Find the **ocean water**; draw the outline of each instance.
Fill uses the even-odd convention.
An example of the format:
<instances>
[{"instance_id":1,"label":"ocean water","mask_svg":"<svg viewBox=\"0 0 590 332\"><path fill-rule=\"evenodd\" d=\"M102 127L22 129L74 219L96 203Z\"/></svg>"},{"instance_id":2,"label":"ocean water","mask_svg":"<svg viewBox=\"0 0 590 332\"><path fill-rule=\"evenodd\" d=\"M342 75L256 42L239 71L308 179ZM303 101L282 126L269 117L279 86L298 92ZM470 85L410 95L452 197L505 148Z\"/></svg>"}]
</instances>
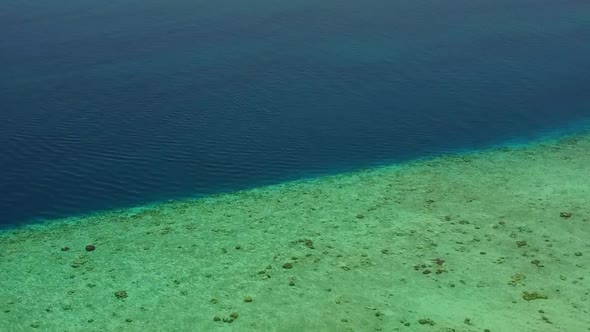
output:
<instances>
[{"instance_id":1,"label":"ocean water","mask_svg":"<svg viewBox=\"0 0 590 332\"><path fill-rule=\"evenodd\" d=\"M0 226L4 226L176 198L192 197L467 149L478 149L510 140L526 141L539 136L580 129L579 125L590 117L590 2L578 0L484 0L252 1L124 0L112 2L82 1L8 1L0 3Z\"/></svg>"}]
</instances>

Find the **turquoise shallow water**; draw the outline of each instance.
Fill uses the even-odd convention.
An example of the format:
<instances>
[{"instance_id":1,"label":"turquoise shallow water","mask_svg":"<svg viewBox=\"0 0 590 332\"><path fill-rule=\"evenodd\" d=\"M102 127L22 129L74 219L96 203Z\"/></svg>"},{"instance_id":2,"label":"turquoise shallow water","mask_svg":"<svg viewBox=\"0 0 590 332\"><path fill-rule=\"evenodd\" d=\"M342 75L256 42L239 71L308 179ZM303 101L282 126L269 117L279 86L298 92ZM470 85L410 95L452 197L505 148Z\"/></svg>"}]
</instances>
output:
<instances>
[{"instance_id":1,"label":"turquoise shallow water","mask_svg":"<svg viewBox=\"0 0 590 332\"><path fill-rule=\"evenodd\" d=\"M0 100L2 107L0 132L0 225L7 226L34 220L230 190L464 149L475 149L513 139L525 141L542 134L574 127L590 116L587 88L590 84L590 45L581 41L590 40L590 6L584 1L415 1L259 1L121 1L110 3L87 0L73 2L5 2L0 5L0 70Z\"/></svg>"},{"instance_id":2,"label":"turquoise shallow water","mask_svg":"<svg viewBox=\"0 0 590 332\"><path fill-rule=\"evenodd\" d=\"M590 162L590 135L578 135L555 141L547 140L517 148L502 148L441 157L310 180L298 181L194 200L175 201L60 220L0 232L0 331L369 331L480 332L484 331L581 332L590 329L589 266L590 210L587 203L590 192L590 179L587 175Z\"/></svg>"}]
</instances>

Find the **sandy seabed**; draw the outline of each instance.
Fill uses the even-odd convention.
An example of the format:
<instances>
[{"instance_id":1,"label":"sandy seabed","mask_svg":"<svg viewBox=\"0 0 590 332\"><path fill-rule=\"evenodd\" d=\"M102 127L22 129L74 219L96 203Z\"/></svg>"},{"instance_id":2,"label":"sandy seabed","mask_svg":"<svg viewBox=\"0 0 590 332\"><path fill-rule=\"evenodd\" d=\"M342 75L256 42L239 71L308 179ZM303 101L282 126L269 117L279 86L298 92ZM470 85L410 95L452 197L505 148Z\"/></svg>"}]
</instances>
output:
<instances>
[{"instance_id":1,"label":"sandy seabed","mask_svg":"<svg viewBox=\"0 0 590 332\"><path fill-rule=\"evenodd\" d=\"M590 136L581 135L525 146L454 155L346 174L288 183L201 199L173 202L47 222L0 232L0 331L402 331L590 331ZM92 252L85 249L90 243L96 247Z\"/></svg>"}]
</instances>

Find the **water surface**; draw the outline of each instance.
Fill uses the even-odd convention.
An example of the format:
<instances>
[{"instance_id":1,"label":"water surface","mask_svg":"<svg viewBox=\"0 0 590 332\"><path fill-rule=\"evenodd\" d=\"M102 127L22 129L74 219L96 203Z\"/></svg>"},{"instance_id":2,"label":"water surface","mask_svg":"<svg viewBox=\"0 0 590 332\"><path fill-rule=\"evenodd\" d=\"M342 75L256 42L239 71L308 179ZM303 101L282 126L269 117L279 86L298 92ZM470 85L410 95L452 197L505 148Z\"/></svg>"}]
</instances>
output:
<instances>
[{"instance_id":1,"label":"water surface","mask_svg":"<svg viewBox=\"0 0 590 332\"><path fill-rule=\"evenodd\" d=\"M512 0L394 1L218 1L146 1L124 0L110 3L88 0L35 2L10 1L0 4L0 107L0 226L155 201L227 191L312 175L325 174L464 149L476 149L514 139L528 140L548 132L573 129L590 115L590 61L590 5L585 1Z\"/></svg>"}]
</instances>

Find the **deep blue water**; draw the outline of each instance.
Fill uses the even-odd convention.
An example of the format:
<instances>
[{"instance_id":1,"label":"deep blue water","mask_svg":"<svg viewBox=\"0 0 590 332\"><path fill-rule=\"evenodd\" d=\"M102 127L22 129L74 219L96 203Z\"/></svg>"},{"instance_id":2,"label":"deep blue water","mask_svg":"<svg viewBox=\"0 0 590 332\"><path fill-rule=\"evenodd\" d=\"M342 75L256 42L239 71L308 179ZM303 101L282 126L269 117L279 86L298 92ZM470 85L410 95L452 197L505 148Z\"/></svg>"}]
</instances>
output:
<instances>
[{"instance_id":1,"label":"deep blue water","mask_svg":"<svg viewBox=\"0 0 590 332\"><path fill-rule=\"evenodd\" d=\"M0 226L142 203L219 192L465 149L476 149L511 139L528 139L564 128L575 128L577 123L590 118L590 2L583 0L379 0L201 1L173 0L67 1L63 0L33 1L10 0L0 3Z\"/></svg>"}]
</instances>

